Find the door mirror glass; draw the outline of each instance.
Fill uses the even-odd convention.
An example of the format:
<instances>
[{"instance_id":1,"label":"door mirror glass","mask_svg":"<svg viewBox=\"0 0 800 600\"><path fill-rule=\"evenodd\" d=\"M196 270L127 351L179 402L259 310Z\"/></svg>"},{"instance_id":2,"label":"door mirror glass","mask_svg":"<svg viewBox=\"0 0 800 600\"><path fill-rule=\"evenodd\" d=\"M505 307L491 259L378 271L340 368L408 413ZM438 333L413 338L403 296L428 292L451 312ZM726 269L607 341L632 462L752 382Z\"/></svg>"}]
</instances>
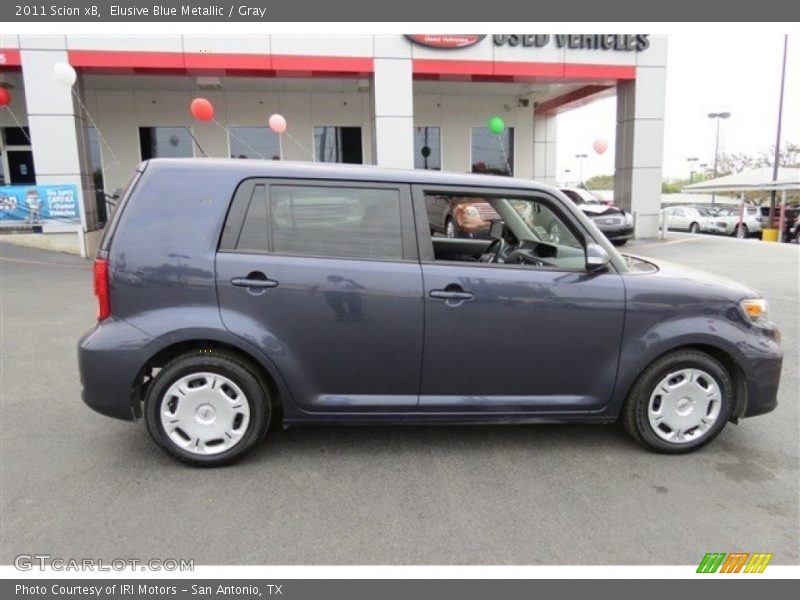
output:
<instances>
[{"instance_id":1,"label":"door mirror glass","mask_svg":"<svg viewBox=\"0 0 800 600\"><path fill-rule=\"evenodd\" d=\"M589 243L586 247L586 270L589 272L597 272L605 270L607 268L610 261L609 257L605 249L601 246L595 243Z\"/></svg>"},{"instance_id":2,"label":"door mirror glass","mask_svg":"<svg viewBox=\"0 0 800 600\"><path fill-rule=\"evenodd\" d=\"M501 221L493 221L490 226L489 231L489 236L493 239L498 239L502 237L503 233L504 223Z\"/></svg>"}]
</instances>

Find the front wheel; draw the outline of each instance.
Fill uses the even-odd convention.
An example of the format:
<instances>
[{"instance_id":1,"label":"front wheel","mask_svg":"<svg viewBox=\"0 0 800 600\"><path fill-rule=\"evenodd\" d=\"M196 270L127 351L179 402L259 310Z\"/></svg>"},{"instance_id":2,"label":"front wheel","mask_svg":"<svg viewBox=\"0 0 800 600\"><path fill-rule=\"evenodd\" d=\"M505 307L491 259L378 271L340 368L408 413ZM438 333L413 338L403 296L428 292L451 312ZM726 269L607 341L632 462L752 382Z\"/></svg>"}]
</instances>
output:
<instances>
[{"instance_id":1,"label":"front wheel","mask_svg":"<svg viewBox=\"0 0 800 600\"><path fill-rule=\"evenodd\" d=\"M459 237L459 229L453 218L448 217L446 221L445 228L445 234L447 238L453 239Z\"/></svg>"},{"instance_id":2,"label":"front wheel","mask_svg":"<svg viewBox=\"0 0 800 600\"><path fill-rule=\"evenodd\" d=\"M736 225L735 236L740 239L745 239L749 237L749 231L746 225L742 224L743 225Z\"/></svg>"},{"instance_id":3,"label":"front wheel","mask_svg":"<svg viewBox=\"0 0 800 600\"><path fill-rule=\"evenodd\" d=\"M198 350L175 358L159 372L147 392L145 399L145 412L147 428L153 439L170 455L193 466L219 466L236 461L253 449L266 433L271 413L265 386L249 366L233 355L223 352Z\"/></svg>"},{"instance_id":4,"label":"front wheel","mask_svg":"<svg viewBox=\"0 0 800 600\"><path fill-rule=\"evenodd\" d=\"M627 244L628 239L620 239L618 240L611 240L613 245L619 247L621 247Z\"/></svg>"},{"instance_id":5,"label":"front wheel","mask_svg":"<svg viewBox=\"0 0 800 600\"><path fill-rule=\"evenodd\" d=\"M700 228L698 223L695 222L691 224L689 228L689 232L693 234L696 234L700 232Z\"/></svg>"},{"instance_id":6,"label":"front wheel","mask_svg":"<svg viewBox=\"0 0 800 600\"><path fill-rule=\"evenodd\" d=\"M668 354L658 359L644 370L632 388L623 410L622 421L625 428L637 441L647 448L661 453L678 454L693 451L708 443L722 431L730 417L733 399L733 383L726 369L714 358L702 352L691 350L680 350Z\"/></svg>"}]
</instances>

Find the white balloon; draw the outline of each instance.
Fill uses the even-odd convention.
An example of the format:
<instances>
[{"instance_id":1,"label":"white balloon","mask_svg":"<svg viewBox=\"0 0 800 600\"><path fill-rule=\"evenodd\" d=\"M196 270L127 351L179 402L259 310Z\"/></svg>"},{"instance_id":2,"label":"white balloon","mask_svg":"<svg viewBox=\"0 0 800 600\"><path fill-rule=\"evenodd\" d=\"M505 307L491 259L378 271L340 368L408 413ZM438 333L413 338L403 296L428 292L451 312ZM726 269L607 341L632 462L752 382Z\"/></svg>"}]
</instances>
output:
<instances>
[{"instance_id":1,"label":"white balloon","mask_svg":"<svg viewBox=\"0 0 800 600\"><path fill-rule=\"evenodd\" d=\"M77 74L74 68L70 65L64 62L60 62L55 65L53 69L54 74L57 80L69 87L71 87L76 83Z\"/></svg>"}]
</instances>

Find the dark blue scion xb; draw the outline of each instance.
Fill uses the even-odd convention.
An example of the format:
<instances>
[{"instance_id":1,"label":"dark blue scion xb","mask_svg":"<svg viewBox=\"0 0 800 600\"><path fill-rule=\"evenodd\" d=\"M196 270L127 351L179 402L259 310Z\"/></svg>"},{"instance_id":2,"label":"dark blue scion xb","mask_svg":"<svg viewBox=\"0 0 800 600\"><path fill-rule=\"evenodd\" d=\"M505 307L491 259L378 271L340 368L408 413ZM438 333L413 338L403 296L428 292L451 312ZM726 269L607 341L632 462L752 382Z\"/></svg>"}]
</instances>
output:
<instances>
[{"instance_id":1,"label":"dark blue scion xb","mask_svg":"<svg viewBox=\"0 0 800 600\"><path fill-rule=\"evenodd\" d=\"M245 455L266 435L272 417L288 426L302 424L620 422L643 446L665 453L689 452L711 441L728 422L774 410L782 362L779 331L767 318L766 301L754 290L707 274L619 254L590 220L558 190L535 182L487 176L244 160L152 160L139 166L107 230L95 262L95 291L99 305L99 323L79 341L79 359L84 401L101 414L128 420L143 418L154 440L174 457L197 466L226 464ZM425 199L432 196L486 202L499 214L487 239L453 239L430 234Z\"/></svg>"}]
</instances>

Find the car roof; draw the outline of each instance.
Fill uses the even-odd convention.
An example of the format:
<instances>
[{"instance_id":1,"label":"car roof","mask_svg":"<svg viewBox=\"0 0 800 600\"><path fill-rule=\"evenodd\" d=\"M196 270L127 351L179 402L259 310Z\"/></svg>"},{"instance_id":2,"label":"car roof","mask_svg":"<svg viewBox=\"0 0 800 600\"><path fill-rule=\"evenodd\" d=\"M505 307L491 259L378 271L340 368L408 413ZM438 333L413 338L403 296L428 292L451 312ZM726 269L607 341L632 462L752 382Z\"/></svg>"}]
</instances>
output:
<instances>
[{"instance_id":1,"label":"car roof","mask_svg":"<svg viewBox=\"0 0 800 600\"><path fill-rule=\"evenodd\" d=\"M432 171L419 169L415 170L387 168L368 165L359 165L248 159L182 158L148 159L138 170L189 169L201 168L205 170L214 169L228 173L237 172L243 179L252 177L322 179L435 185L469 187L502 188L517 188L529 190L554 191L554 187L530 180L500 176Z\"/></svg>"}]
</instances>

